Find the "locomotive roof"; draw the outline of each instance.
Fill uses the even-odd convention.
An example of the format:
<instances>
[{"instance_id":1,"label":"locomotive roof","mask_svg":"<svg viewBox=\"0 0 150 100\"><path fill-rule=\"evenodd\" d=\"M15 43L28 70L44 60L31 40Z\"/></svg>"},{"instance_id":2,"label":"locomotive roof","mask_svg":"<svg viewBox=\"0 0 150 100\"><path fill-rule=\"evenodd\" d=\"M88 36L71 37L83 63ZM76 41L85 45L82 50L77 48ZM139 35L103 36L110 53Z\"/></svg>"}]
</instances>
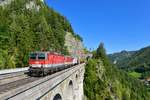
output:
<instances>
[{"instance_id":1,"label":"locomotive roof","mask_svg":"<svg viewBox=\"0 0 150 100\"><path fill-rule=\"evenodd\" d=\"M30 53L43 53L52 54L59 55L67 57L71 57L74 58L74 57L67 55L61 54L56 52L44 51L37 51L33 52Z\"/></svg>"},{"instance_id":2,"label":"locomotive roof","mask_svg":"<svg viewBox=\"0 0 150 100\"><path fill-rule=\"evenodd\" d=\"M44 51L37 51L33 52L30 53L46 53L59 55L63 55L64 57L64 55L56 52Z\"/></svg>"}]
</instances>

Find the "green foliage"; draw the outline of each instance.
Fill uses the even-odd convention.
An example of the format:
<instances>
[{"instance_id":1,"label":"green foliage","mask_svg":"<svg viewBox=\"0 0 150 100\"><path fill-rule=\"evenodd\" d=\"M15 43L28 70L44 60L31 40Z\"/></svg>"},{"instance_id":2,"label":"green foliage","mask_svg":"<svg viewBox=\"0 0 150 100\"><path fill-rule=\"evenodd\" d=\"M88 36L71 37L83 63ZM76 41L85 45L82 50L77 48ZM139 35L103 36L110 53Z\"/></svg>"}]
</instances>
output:
<instances>
[{"instance_id":1,"label":"green foliage","mask_svg":"<svg viewBox=\"0 0 150 100\"><path fill-rule=\"evenodd\" d=\"M96 61L94 60L89 60L85 68L86 72L85 71L85 76L84 81L85 79L84 83L85 81L84 87L85 85L85 94L92 100L93 99L94 100L95 99L94 95L95 91L95 85L98 79L97 80L96 71L96 66L95 68L96 64ZM92 93L94 94L91 94Z\"/></svg>"},{"instance_id":2,"label":"green foliage","mask_svg":"<svg viewBox=\"0 0 150 100\"><path fill-rule=\"evenodd\" d=\"M79 35L78 34L74 34L74 37L79 40L83 42L83 38Z\"/></svg>"},{"instance_id":3,"label":"green foliage","mask_svg":"<svg viewBox=\"0 0 150 100\"><path fill-rule=\"evenodd\" d=\"M95 55L94 53L94 58L99 59L101 59L103 62L104 66L108 66L110 63L108 57L106 55L106 51L104 47L104 44L102 43L100 43L99 47L97 49Z\"/></svg>"},{"instance_id":4,"label":"green foliage","mask_svg":"<svg viewBox=\"0 0 150 100\"><path fill-rule=\"evenodd\" d=\"M86 48L83 49L85 54L87 54L91 52Z\"/></svg>"},{"instance_id":5,"label":"green foliage","mask_svg":"<svg viewBox=\"0 0 150 100\"><path fill-rule=\"evenodd\" d=\"M141 78L141 73L135 72L128 72L128 76L129 75L135 78Z\"/></svg>"},{"instance_id":6,"label":"green foliage","mask_svg":"<svg viewBox=\"0 0 150 100\"><path fill-rule=\"evenodd\" d=\"M36 3L34 4L40 7L39 11L35 8L27 9L26 6L31 0L13 0L11 4L6 6L5 8L0 7L0 69L12 68L19 67L23 67L28 65L28 56L29 52L34 51L38 51L42 50L49 51L53 51L65 54L68 54L67 47L63 45L65 44L65 39L66 31L71 32L75 37L79 37L80 36L75 36L75 34L69 22L66 18L44 4L39 1L41 0L32 0Z\"/></svg>"},{"instance_id":7,"label":"green foliage","mask_svg":"<svg viewBox=\"0 0 150 100\"><path fill-rule=\"evenodd\" d=\"M113 99L122 100L149 100L150 96L149 92L147 90L143 84L139 81L131 77L125 72L124 72L121 70L117 69L117 67L111 64L108 59L106 55L105 50L103 44L100 44L100 45L97 50L95 54L94 52L94 58L89 60L86 65L85 67L84 84L84 91L86 96L88 100L115 100Z\"/></svg>"},{"instance_id":8,"label":"green foliage","mask_svg":"<svg viewBox=\"0 0 150 100\"><path fill-rule=\"evenodd\" d=\"M146 47L144 48L143 48L139 50L135 51L131 51L129 52L127 51L123 51L119 53L111 54L110 53L109 57L112 61L112 62L116 60L117 61L116 65L122 69L130 72L135 72L143 74L141 75L143 76L138 78L148 78L146 77L150 76L150 47Z\"/></svg>"}]
</instances>

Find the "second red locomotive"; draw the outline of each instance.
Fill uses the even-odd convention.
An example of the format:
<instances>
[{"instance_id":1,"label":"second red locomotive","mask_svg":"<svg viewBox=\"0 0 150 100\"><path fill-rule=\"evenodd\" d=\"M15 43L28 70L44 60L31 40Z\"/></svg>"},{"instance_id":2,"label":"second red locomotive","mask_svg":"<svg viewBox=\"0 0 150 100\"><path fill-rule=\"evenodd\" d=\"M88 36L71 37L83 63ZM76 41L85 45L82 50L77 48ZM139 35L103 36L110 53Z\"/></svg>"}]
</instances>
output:
<instances>
[{"instance_id":1,"label":"second red locomotive","mask_svg":"<svg viewBox=\"0 0 150 100\"><path fill-rule=\"evenodd\" d=\"M78 63L78 62L77 58L75 58L68 56L64 56L64 55L53 52L32 52L31 54L30 52L29 64L30 68L29 66L29 74L32 75L30 74L34 75L32 74L38 75L42 75L44 76L50 73L53 73L58 71L69 67Z\"/></svg>"}]
</instances>

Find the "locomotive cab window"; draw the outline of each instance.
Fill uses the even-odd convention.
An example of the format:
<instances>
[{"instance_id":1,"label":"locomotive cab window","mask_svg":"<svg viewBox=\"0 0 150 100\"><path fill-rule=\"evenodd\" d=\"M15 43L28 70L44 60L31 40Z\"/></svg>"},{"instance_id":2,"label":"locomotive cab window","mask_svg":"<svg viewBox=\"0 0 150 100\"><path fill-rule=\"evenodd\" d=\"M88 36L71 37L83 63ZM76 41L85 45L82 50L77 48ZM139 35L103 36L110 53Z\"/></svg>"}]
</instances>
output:
<instances>
[{"instance_id":1,"label":"locomotive cab window","mask_svg":"<svg viewBox=\"0 0 150 100\"><path fill-rule=\"evenodd\" d=\"M36 59L37 54L35 53L31 53L30 55L30 59Z\"/></svg>"},{"instance_id":2,"label":"locomotive cab window","mask_svg":"<svg viewBox=\"0 0 150 100\"><path fill-rule=\"evenodd\" d=\"M45 53L39 53L38 55L38 59L45 59Z\"/></svg>"}]
</instances>

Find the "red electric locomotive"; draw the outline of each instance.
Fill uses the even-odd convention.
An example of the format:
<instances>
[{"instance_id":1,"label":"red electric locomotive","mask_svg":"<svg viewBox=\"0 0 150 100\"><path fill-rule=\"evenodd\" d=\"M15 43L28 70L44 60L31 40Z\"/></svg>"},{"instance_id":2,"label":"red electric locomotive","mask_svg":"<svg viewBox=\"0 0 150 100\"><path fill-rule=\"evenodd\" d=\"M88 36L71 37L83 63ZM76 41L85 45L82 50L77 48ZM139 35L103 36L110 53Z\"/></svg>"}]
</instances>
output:
<instances>
[{"instance_id":1,"label":"red electric locomotive","mask_svg":"<svg viewBox=\"0 0 150 100\"><path fill-rule=\"evenodd\" d=\"M29 65L30 65L29 70L29 74L31 75L35 74L33 75L42 75L44 76L50 73L52 73L56 72L65 68L67 68L78 63L77 59L69 56L65 56L57 53L51 52L32 52L31 54L30 52Z\"/></svg>"}]
</instances>

